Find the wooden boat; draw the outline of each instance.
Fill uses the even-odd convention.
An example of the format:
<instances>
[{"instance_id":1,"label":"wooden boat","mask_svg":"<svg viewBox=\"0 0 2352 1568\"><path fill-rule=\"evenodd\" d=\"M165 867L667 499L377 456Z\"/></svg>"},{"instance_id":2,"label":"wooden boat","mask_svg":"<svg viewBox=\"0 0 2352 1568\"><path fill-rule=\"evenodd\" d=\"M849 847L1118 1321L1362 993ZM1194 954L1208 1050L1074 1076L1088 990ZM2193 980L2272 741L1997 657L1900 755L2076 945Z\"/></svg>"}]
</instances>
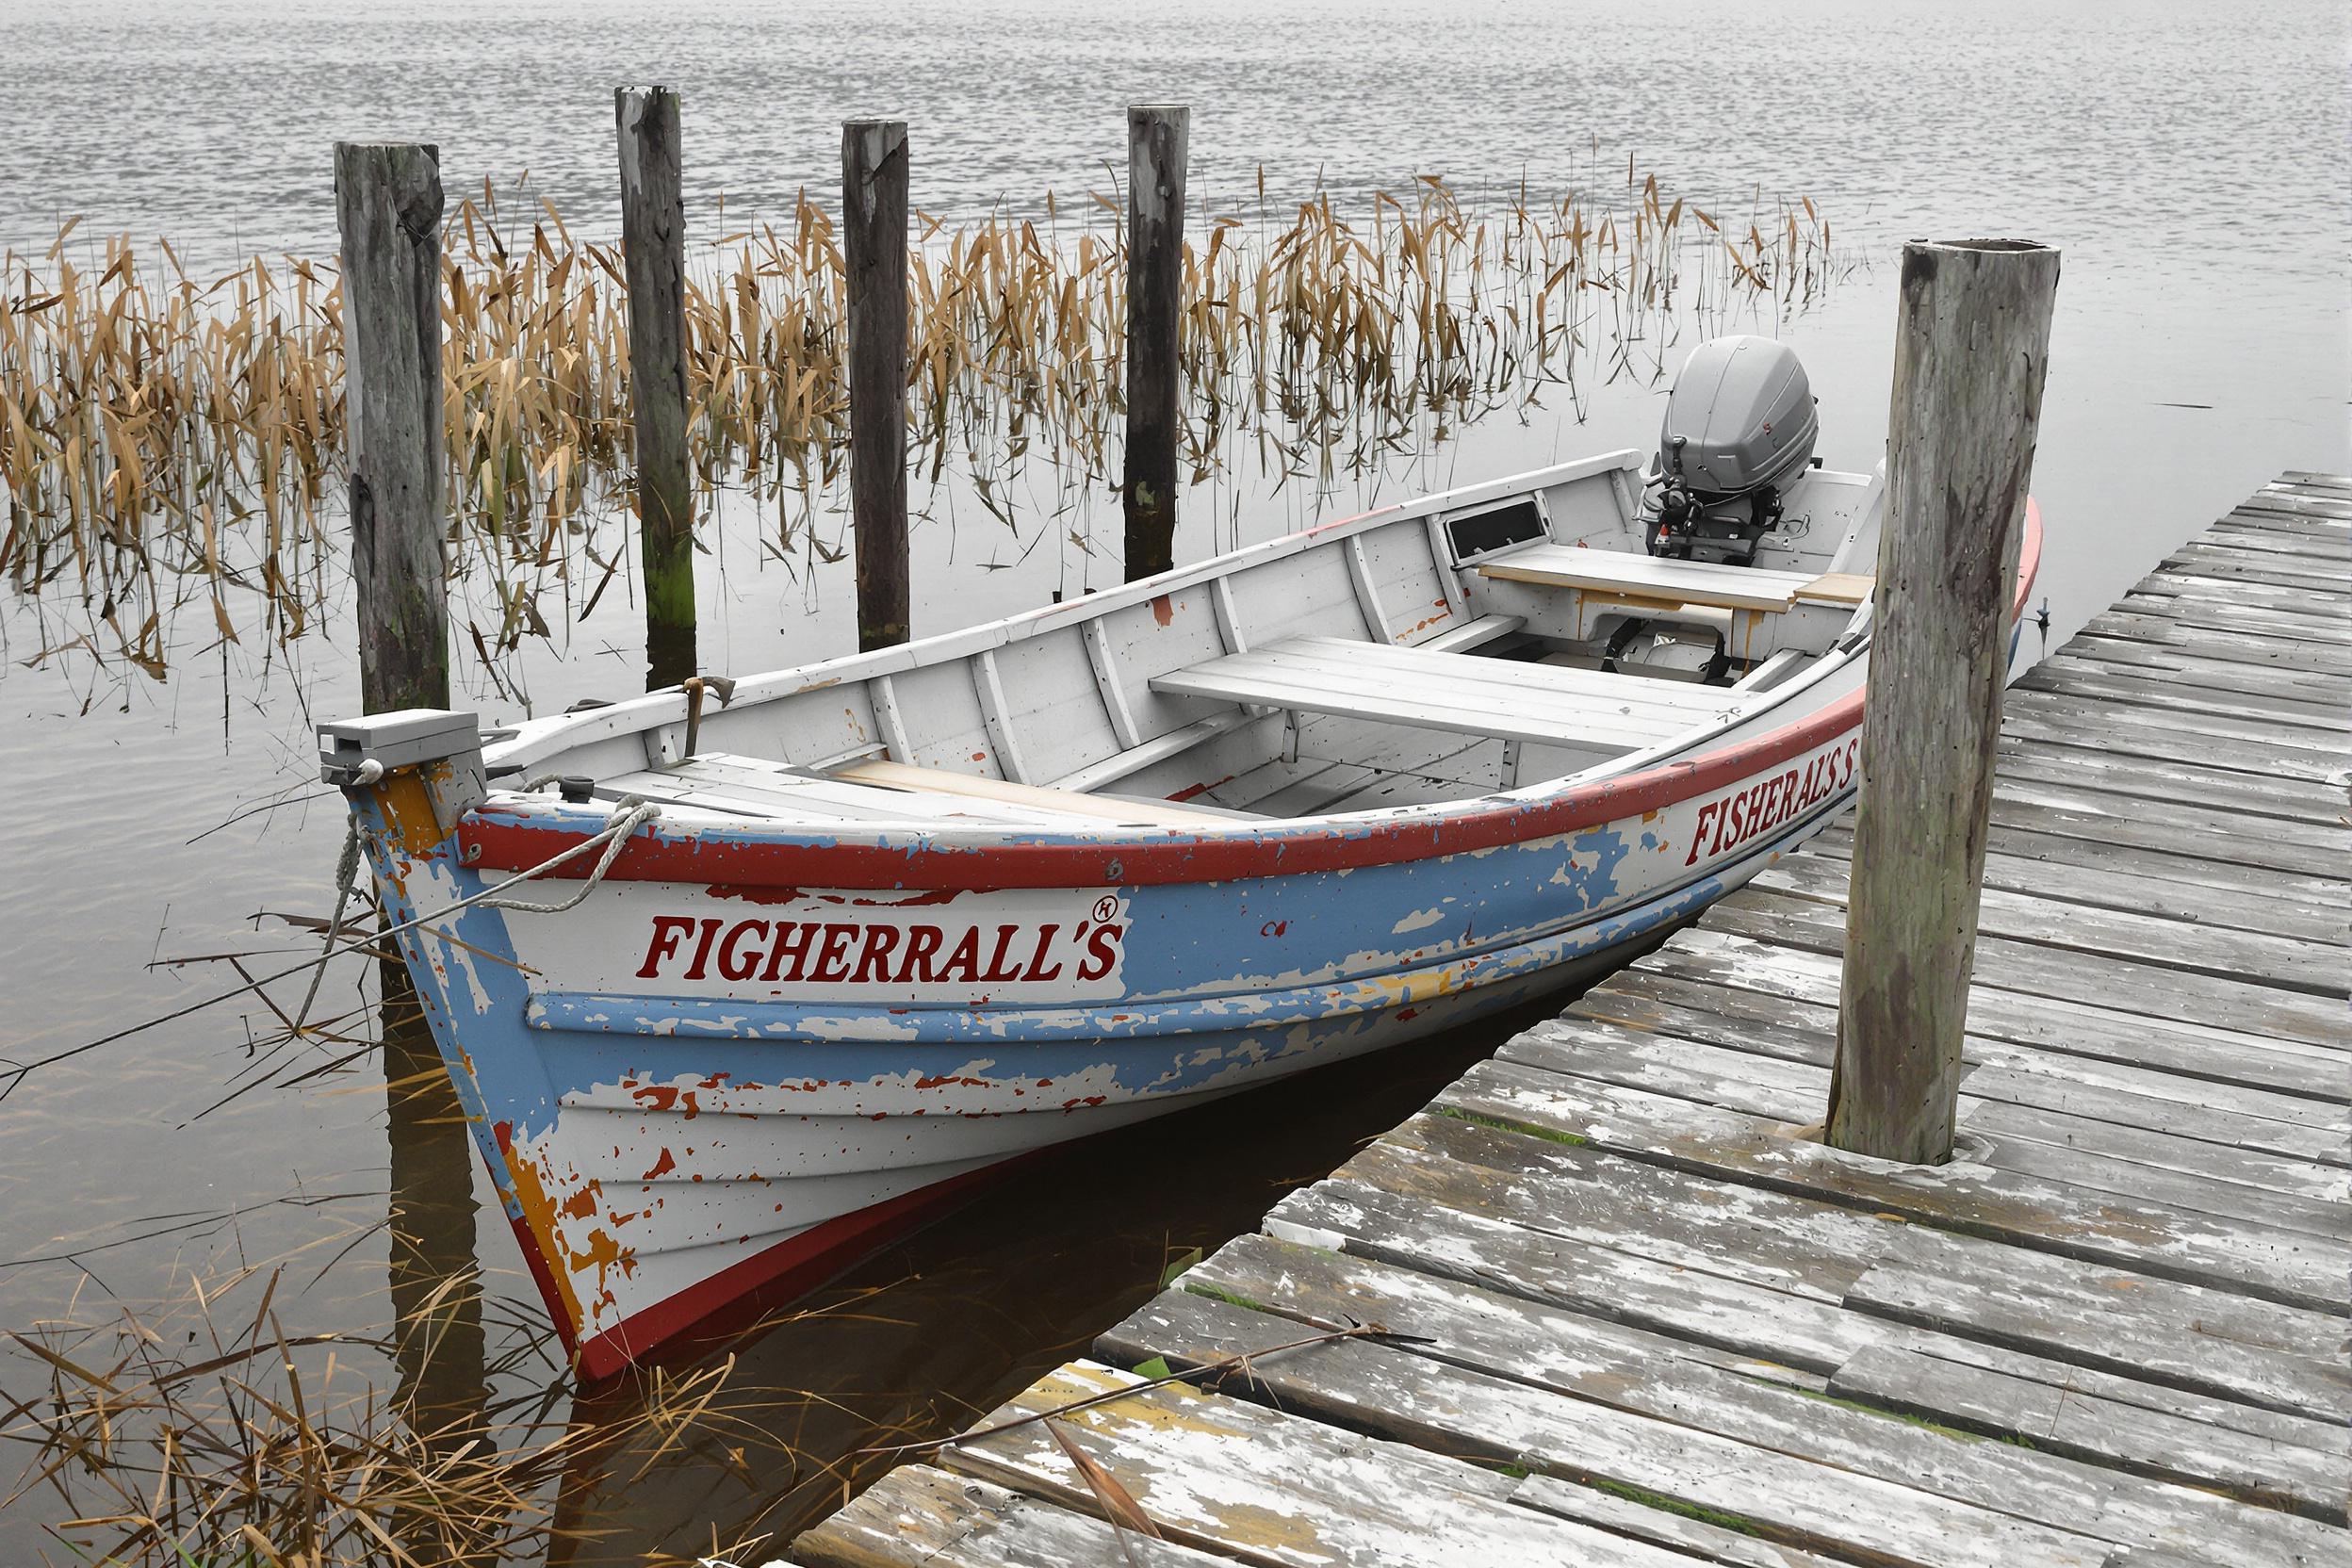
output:
<instances>
[{"instance_id":1,"label":"wooden boat","mask_svg":"<svg viewBox=\"0 0 2352 1568\"><path fill-rule=\"evenodd\" d=\"M328 775L350 793L402 948L526 1256L584 1371L608 1374L731 1301L808 1286L1006 1160L1432 1032L1585 977L1742 882L1824 823L1854 792L1881 485L1871 476L1806 469L1781 491L1783 517L1744 564L1651 556L1639 453L1622 452L1398 504L1055 607L890 649L739 680L730 695L678 690L478 734L471 715L407 712L325 726ZM589 851L506 895L566 908L445 907L582 845ZM2031 589L2040 531L2030 512L2016 603ZM596 839L632 797L659 809L622 818L608 866Z\"/></svg>"}]
</instances>

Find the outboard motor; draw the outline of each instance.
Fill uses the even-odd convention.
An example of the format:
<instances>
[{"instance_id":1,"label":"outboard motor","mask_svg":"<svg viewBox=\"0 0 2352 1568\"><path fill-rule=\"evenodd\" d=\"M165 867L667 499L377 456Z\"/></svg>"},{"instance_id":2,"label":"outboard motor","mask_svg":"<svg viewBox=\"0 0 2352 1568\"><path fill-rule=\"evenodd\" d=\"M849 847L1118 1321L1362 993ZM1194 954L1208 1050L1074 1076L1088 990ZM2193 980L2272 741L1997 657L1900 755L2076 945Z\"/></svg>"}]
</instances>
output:
<instances>
[{"instance_id":1,"label":"outboard motor","mask_svg":"<svg viewBox=\"0 0 2352 1568\"><path fill-rule=\"evenodd\" d=\"M1817 411L1805 373L1794 351L1778 341L1754 335L1731 335L1706 342L1691 353L1675 381L1666 409L1657 468L1645 479L1646 547L1652 555L1752 565L1761 539L1782 520L1781 490L1810 463L1818 431Z\"/></svg>"}]
</instances>

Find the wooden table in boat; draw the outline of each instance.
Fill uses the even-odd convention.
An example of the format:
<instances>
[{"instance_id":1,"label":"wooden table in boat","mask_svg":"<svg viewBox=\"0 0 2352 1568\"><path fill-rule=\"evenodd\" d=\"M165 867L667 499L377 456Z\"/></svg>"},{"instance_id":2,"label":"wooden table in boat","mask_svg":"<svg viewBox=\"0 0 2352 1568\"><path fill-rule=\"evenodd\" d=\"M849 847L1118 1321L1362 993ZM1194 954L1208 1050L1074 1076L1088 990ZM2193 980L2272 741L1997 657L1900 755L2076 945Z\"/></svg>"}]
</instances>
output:
<instances>
[{"instance_id":1,"label":"wooden table in boat","mask_svg":"<svg viewBox=\"0 0 2352 1568\"><path fill-rule=\"evenodd\" d=\"M1302 635L1153 678L1153 690L1297 711L1313 711L1542 744L1643 748L1741 710L1751 699L1730 690L1658 678L1317 636Z\"/></svg>"},{"instance_id":2,"label":"wooden table in boat","mask_svg":"<svg viewBox=\"0 0 2352 1568\"><path fill-rule=\"evenodd\" d=\"M1671 559L1560 545L1539 545L1480 565L1479 574L1491 579L1599 593L1662 605L1684 605L1784 613L1801 602L1852 608L1870 596L1874 580L1869 575L1847 573L1816 574Z\"/></svg>"},{"instance_id":3,"label":"wooden table in boat","mask_svg":"<svg viewBox=\"0 0 2352 1568\"><path fill-rule=\"evenodd\" d=\"M1545 628L1556 634L1586 639L1601 635L1611 617L1692 621L1716 626L1735 657L1756 658L1789 644L1790 621L1840 620L1871 596L1873 578L1853 573L1814 574L1674 559L1544 543L1481 564L1476 570L1500 592L1507 608L1529 610L1510 600L1510 592L1544 591Z\"/></svg>"}]
</instances>

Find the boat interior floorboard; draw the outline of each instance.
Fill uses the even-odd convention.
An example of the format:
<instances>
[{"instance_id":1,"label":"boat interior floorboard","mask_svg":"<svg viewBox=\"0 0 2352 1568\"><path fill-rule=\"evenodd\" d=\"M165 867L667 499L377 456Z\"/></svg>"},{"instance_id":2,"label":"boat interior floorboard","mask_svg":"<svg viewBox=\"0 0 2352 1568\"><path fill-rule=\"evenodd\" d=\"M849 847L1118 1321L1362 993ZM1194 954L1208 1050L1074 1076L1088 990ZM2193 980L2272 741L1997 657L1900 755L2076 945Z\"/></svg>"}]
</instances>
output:
<instances>
[{"instance_id":1,"label":"boat interior floorboard","mask_svg":"<svg viewBox=\"0 0 2352 1568\"><path fill-rule=\"evenodd\" d=\"M1363 811L1462 799L1466 793L1497 791L1505 786L1506 748L1503 743L1483 739L1425 769L1371 770L1371 776L1344 792L1334 794L1319 809L1326 811Z\"/></svg>"},{"instance_id":2,"label":"boat interior floorboard","mask_svg":"<svg viewBox=\"0 0 2352 1568\"><path fill-rule=\"evenodd\" d=\"M1458 798L1496 787L1502 746L1500 741L1333 716L1308 717L1300 726L1298 760L1273 760L1205 792L1205 798L1217 804L1275 817L1297 817L1333 809L1330 804L1393 775L1410 774L1426 777L1438 787L1429 799ZM1483 750L1494 765L1482 765L1478 755Z\"/></svg>"}]
</instances>

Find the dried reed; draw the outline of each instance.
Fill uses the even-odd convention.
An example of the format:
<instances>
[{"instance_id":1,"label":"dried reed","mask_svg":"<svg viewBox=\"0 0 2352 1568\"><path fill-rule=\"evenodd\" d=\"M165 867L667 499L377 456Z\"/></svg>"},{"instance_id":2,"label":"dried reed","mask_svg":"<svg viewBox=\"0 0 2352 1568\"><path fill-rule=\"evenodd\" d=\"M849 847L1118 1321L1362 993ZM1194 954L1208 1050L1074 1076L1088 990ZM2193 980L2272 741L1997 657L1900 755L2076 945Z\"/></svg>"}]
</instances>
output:
<instances>
[{"instance_id":1,"label":"dried reed","mask_svg":"<svg viewBox=\"0 0 2352 1568\"><path fill-rule=\"evenodd\" d=\"M1838 274L1828 226L1809 201L1754 211L1743 232L1632 173L1624 191L1474 210L1433 176L1402 199L1382 192L1352 218L1322 193L1278 219L1233 216L1216 217L1186 253L1184 344L1189 457L1196 480L1253 468L1272 482L1359 472L1548 384L1659 373L1677 317L1809 303ZM79 594L121 656L159 678L167 652L162 619L192 596L208 596L220 638L238 638L230 593L258 595L268 635L287 640L313 623L334 577L331 531L346 444L339 286L331 270L288 257L200 283L166 244L153 266L119 237L90 257L68 223L43 256L0 260L0 478L8 495L0 561L16 591ZM625 292L616 247L577 239L544 202L523 225L487 187L447 223L444 356L452 561L489 584L495 626L476 629L486 656L550 629L541 596L555 586L568 613L591 602L629 555L596 529L627 506L630 442ZM1012 480L1039 462L1062 494L1116 482L1126 272L1117 203L1096 194L1073 225L1048 197L1044 223L996 217L954 230L923 219L913 267L909 384L912 459L935 487L952 473L1018 533ZM832 217L802 197L790 222L720 237L696 249L686 287L692 458L703 492L740 488L776 509L776 549L838 554L808 527L846 459L845 281Z\"/></svg>"},{"instance_id":2,"label":"dried reed","mask_svg":"<svg viewBox=\"0 0 2352 1568\"><path fill-rule=\"evenodd\" d=\"M154 1311L98 1324L8 1336L46 1375L30 1397L0 1397L0 1437L30 1451L24 1476L0 1508L49 1494L52 1535L77 1558L125 1565L287 1568L498 1562L541 1556L568 1527L556 1523L561 1486L582 1467L610 1466L627 1447L659 1458L690 1433L744 1441L719 1403L733 1360L683 1375L649 1372L627 1416L590 1421L559 1417L566 1384L548 1380L544 1329L502 1325L498 1337L514 1347L492 1365L465 1368L471 1396L449 1403L450 1380L430 1363L477 1282L468 1274L443 1279L391 1341L352 1334L286 1332L274 1309L282 1269L188 1282L183 1296ZM239 1326L223 1334L224 1296L240 1286L260 1291L258 1307L235 1309ZM376 1369L396 1354L402 1362L397 1393L379 1386Z\"/></svg>"}]
</instances>

